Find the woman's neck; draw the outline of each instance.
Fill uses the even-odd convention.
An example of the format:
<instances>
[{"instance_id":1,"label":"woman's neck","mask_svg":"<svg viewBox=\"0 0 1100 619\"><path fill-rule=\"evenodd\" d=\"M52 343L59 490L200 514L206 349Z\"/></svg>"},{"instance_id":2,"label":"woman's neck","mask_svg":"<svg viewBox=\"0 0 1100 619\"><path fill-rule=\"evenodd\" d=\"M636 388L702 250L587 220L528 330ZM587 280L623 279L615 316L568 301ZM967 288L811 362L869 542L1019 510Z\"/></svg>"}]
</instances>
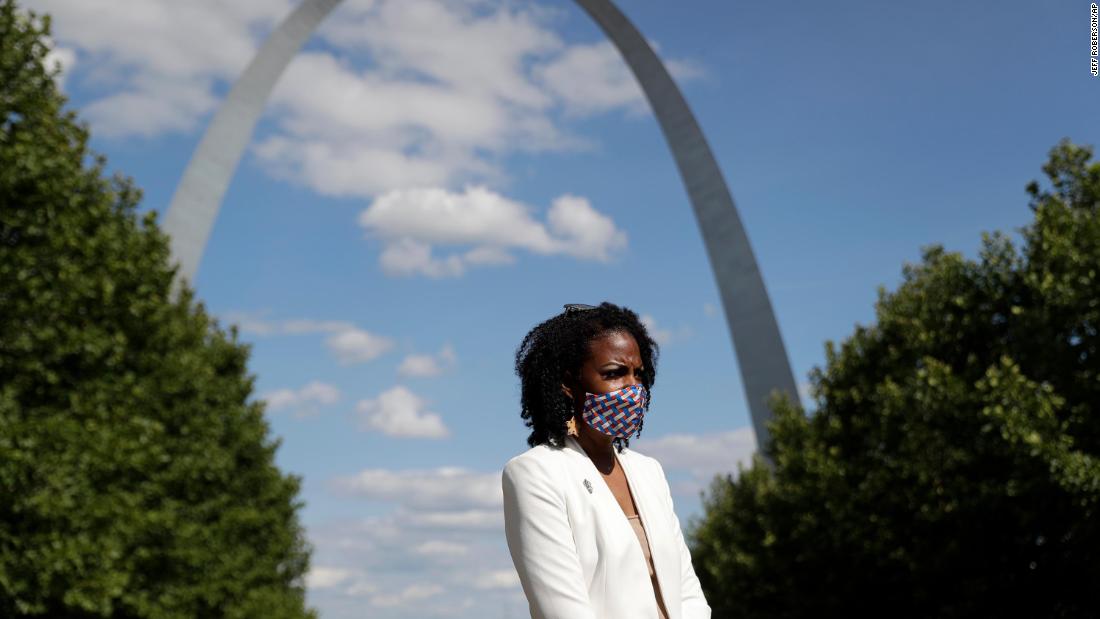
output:
<instances>
[{"instance_id":1,"label":"woman's neck","mask_svg":"<svg viewBox=\"0 0 1100 619\"><path fill-rule=\"evenodd\" d=\"M593 437L589 432L581 432L576 438L579 443L598 470L605 474L609 474L614 468L616 459L612 438L602 434L597 437Z\"/></svg>"}]
</instances>

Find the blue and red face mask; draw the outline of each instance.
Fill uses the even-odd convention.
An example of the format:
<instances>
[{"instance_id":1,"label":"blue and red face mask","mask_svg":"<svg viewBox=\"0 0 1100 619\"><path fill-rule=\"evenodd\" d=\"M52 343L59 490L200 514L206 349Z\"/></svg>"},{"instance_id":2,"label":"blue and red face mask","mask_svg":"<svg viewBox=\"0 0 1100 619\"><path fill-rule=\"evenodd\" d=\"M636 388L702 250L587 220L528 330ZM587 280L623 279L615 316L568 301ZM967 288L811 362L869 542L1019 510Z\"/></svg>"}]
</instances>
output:
<instances>
[{"instance_id":1,"label":"blue and red face mask","mask_svg":"<svg viewBox=\"0 0 1100 619\"><path fill-rule=\"evenodd\" d=\"M589 426L602 433L613 437L628 438L633 435L642 421L649 397L646 388L641 385L631 385L618 390L602 394L586 393L582 417Z\"/></svg>"}]
</instances>

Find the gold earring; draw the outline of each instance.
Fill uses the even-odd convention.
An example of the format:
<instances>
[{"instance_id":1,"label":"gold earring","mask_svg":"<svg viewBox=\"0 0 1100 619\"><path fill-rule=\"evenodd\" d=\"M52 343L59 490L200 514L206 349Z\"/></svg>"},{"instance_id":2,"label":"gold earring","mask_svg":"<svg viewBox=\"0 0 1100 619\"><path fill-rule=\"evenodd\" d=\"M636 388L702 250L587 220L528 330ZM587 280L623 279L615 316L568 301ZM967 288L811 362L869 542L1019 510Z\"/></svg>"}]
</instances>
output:
<instances>
[{"instance_id":1,"label":"gold earring","mask_svg":"<svg viewBox=\"0 0 1100 619\"><path fill-rule=\"evenodd\" d=\"M566 423L566 434L572 436L579 436L576 426L575 418L569 418Z\"/></svg>"}]
</instances>

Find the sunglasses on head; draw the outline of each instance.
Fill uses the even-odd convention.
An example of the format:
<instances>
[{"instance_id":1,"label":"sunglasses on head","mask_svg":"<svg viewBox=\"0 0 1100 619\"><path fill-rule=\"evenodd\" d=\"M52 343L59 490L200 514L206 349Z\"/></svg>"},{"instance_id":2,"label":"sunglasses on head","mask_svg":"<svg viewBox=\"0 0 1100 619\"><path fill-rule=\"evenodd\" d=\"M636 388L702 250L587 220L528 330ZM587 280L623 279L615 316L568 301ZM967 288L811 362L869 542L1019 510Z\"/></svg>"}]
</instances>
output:
<instances>
[{"instance_id":1,"label":"sunglasses on head","mask_svg":"<svg viewBox=\"0 0 1100 619\"><path fill-rule=\"evenodd\" d=\"M597 309L597 307L592 305L582 304L565 304L564 307L566 314L570 313L588 310Z\"/></svg>"}]
</instances>

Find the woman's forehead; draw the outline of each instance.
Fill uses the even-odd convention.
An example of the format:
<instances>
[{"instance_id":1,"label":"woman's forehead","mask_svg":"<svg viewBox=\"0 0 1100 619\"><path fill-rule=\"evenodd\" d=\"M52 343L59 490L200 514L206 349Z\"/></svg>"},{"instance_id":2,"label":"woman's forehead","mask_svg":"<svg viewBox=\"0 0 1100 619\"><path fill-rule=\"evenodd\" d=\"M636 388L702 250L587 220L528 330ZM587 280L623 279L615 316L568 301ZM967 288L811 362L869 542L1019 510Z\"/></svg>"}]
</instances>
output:
<instances>
[{"instance_id":1,"label":"woman's forehead","mask_svg":"<svg viewBox=\"0 0 1100 619\"><path fill-rule=\"evenodd\" d=\"M601 364L611 361L618 361L637 364L641 362L640 350L635 339L630 333L621 331L612 331L593 338L589 343L589 360L597 364Z\"/></svg>"}]
</instances>

